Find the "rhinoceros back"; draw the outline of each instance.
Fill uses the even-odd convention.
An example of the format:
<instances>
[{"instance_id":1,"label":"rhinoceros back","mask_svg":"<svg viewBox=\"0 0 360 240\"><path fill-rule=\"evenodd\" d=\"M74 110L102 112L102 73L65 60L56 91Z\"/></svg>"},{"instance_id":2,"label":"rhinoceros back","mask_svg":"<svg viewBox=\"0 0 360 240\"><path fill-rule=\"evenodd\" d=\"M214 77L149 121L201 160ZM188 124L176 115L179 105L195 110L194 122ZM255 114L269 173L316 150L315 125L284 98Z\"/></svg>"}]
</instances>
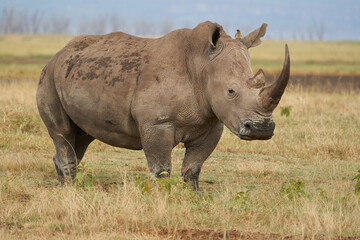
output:
<instances>
[{"instance_id":1,"label":"rhinoceros back","mask_svg":"<svg viewBox=\"0 0 360 240\"><path fill-rule=\"evenodd\" d=\"M137 87L137 81L143 67L149 60L145 47L151 39L147 39L139 38L122 33L113 33L108 35L98 36L81 36L74 39L58 53L50 63L53 71L53 79L57 94L62 105L67 114L72 120L78 126L91 136L112 145L118 145L124 147L125 143L121 143L127 138L138 138L139 134L134 120L131 114L131 105L133 97Z\"/></svg>"}]
</instances>

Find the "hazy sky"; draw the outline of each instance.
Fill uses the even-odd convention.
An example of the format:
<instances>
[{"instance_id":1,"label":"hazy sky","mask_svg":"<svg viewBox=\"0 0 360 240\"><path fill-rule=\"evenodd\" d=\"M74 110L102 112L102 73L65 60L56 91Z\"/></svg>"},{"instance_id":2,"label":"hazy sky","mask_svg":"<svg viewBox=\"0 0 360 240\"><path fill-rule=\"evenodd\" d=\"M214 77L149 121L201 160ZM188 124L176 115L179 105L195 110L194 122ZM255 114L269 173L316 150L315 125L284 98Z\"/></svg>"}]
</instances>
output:
<instances>
[{"instance_id":1,"label":"hazy sky","mask_svg":"<svg viewBox=\"0 0 360 240\"><path fill-rule=\"evenodd\" d=\"M75 32L80 21L105 18L115 14L129 25L126 30L130 33L134 33L133 27L135 23L144 20L156 26L163 24L165 20L172 28L193 27L203 21L208 20L220 23L231 36L238 27L245 33L260 26L264 22L268 23L267 35L272 38L295 38L308 37L310 31L314 31L322 25L324 29L324 38L330 40L360 40L360 0L272 0L184 0L180 1L160 0L134 0L128 1L107 0L0 0L0 10L6 7L12 7L16 9L31 12L39 10L48 17L54 16L61 17L66 17L70 19L71 31Z\"/></svg>"}]
</instances>

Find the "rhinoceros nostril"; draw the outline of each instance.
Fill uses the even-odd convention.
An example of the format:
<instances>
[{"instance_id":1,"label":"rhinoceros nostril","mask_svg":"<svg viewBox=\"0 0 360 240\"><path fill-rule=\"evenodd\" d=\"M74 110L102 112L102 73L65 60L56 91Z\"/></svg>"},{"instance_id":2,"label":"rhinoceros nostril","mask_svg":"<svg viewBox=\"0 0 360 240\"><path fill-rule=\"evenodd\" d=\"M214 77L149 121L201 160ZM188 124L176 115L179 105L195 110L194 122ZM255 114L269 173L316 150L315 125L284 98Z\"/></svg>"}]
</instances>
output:
<instances>
[{"instance_id":1,"label":"rhinoceros nostril","mask_svg":"<svg viewBox=\"0 0 360 240\"><path fill-rule=\"evenodd\" d=\"M251 123L248 122L244 124L245 129L247 130L251 130Z\"/></svg>"}]
</instances>

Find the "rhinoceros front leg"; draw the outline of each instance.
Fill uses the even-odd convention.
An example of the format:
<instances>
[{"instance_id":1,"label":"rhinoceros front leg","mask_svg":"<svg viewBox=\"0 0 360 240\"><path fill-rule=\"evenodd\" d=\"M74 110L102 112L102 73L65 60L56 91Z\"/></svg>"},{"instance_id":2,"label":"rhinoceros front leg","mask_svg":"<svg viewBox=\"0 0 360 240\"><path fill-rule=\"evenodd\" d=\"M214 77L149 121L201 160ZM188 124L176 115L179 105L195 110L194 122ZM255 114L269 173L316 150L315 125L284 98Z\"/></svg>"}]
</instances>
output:
<instances>
[{"instance_id":1,"label":"rhinoceros front leg","mask_svg":"<svg viewBox=\"0 0 360 240\"><path fill-rule=\"evenodd\" d=\"M153 177L164 177L165 175L160 174L165 171L171 175L171 152L174 146L174 137L175 131L172 125L168 124L161 124L154 126L147 126L142 129L141 134L141 138L142 146L146 156L148 164L149 170Z\"/></svg>"},{"instance_id":2,"label":"rhinoceros front leg","mask_svg":"<svg viewBox=\"0 0 360 240\"><path fill-rule=\"evenodd\" d=\"M196 191L200 190L198 183L199 175L201 171L201 168L204 162L210 155L213 151L217 145L221 137L223 130L223 123L218 123L206 133L206 135L200 138L193 142L185 144L186 150L185 157L182 166L182 174L184 178L184 181L189 183Z\"/></svg>"}]
</instances>

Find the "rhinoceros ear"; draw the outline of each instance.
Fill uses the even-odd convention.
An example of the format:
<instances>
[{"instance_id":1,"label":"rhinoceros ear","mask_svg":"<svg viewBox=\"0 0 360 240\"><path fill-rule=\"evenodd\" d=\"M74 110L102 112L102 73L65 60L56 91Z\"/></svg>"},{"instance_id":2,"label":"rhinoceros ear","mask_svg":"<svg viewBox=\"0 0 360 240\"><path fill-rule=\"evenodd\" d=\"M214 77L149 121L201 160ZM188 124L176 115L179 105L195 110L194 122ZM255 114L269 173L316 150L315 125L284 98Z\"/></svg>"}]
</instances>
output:
<instances>
[{"instance_id":1,"label":"rhinoceros ear","mask_svg":"<svg viewBox=\"0 0 360 240\"><path fill-rule=\"evenodd\" d=\"M255 47L261 44L261 42L260 38L264 36L266 32L267 24L265 23L263 23L261 27L248 34L248 35L241 39L239 40L248 48Z\"/></svg>"},{"instance_id":2,"label":"rhinoceros ear","mask_svg":"<svg viewBox=\"0 0 360 240\"><path fill-rule=\"evenodd\" d=\"M213 48L216 48L217 43L220 37L221 26L220 25L216 23L211 23L213 24L209 24L209 42Z\"/></svg>"}]
</instances>

